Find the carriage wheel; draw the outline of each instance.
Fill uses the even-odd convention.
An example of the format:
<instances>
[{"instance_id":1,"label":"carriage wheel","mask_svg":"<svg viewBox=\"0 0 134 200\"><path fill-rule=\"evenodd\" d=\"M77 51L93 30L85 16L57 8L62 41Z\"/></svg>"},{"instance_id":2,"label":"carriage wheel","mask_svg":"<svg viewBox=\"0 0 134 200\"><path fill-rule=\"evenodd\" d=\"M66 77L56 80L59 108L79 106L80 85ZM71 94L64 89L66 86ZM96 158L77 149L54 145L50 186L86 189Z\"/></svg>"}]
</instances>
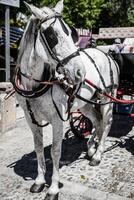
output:
<instances>
[{"instance_id":1,"label":"carriage wheel","mask_svg":"<svg viewBox=\"0 0 134 200\"><path fill-rule=\"evenodd\" d=\"M91 134L91 133L93 126L91 121L85 116L82 113L78 112L73 112L72 114L71 112L70 121L70 125L71 129L74 134L75 135L81 139L86 137Z\"/></svg>"}]
</instances>

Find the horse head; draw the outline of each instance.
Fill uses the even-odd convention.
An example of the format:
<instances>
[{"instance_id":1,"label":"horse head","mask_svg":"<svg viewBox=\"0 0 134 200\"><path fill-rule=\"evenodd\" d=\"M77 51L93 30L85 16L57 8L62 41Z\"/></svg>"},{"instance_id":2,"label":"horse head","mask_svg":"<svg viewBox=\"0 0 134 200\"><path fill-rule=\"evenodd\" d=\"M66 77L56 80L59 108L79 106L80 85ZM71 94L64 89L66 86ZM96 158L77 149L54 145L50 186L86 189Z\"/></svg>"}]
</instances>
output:
<instances>
[{"instance_id":1,"label":"horse head","mask_svg":"<svg viewBox=\"0 0 134 200\"><path fill-rule=\"evenodd\" d=\"M72 37L72 31L69 27L64 21L61 16L61 13L63 9L63 0L60 0L56 5L54 8L45 7L41 8L41 9L27 3L25 3L28 8L31 12L33 14L30 20L31 26L33 26L34 27L32 32L34 38L34 42L32 43L34 47L34 51L43 62L49 64L54 71L56 75L63 74L67 82L72 84L74 85L83 81L85 76L85 68L80 56L78 48L75 44L73 40L73 38L75 38L75 43L76 41L76 34L75 33L75 37ZM75 32L73 29L73 33Z\"/></svg>"}]
</instances>

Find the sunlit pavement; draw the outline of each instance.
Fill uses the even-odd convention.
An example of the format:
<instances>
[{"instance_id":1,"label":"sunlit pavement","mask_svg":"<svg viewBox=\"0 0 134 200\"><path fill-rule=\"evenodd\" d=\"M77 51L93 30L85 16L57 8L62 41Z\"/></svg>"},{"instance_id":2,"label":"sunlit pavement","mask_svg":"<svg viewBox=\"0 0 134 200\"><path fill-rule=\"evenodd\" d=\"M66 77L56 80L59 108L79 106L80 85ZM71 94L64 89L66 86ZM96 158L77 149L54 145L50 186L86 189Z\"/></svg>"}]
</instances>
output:
<instances>
[{"instance_id":1,"label":"sunlit pavement","mask_svg":"<svg viewBox=\"0 0 134 200\"><path fill-rule=\"evenodd\" d=\"M128 116L115 116L114 124L109 137L107 138L106 145L106 152L104 153L102 161L100 165L96 167L90 166L86 156L86 140L80 140L74 137L68 139L64 139L63 142L62 156L60 164L61 190L60 188L59 200L121 200L134 199L134 128L132 131L133 122ZM19 108L17 108L17 123L15 128L3 134L0 138L0 200L33 200L35 199L44 200L46 189L39 194L32 194L29 190L30 186L32 185L37 174L36 169L36 158L34 150L32 134L24 118L23 111ZM52 164L49 151L51 146L51 127L49 124L44 130L44 150L46 154L47 173L46 176L49 184L52 169ZM66 124L65 130L66 132L69 128L68 124ZM119 139L123 136L122 140Z\"/></svg>"}]
</instances>

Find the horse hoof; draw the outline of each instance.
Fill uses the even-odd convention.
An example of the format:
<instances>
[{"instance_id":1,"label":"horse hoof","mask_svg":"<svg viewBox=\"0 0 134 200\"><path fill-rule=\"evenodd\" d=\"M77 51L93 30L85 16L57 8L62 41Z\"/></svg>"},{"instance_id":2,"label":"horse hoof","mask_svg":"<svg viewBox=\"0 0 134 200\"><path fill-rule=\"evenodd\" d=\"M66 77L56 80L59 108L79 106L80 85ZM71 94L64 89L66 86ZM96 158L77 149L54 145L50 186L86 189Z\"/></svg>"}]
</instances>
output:
<instances>
[{"instance_id":1,"label":"horse hoof","mask_svg":"<svg viewBox=\"0 0 134 200\"><path fill-rule=\"evenodd\" d=\"M52 195L48 193L47 194L44 200L58 200L59 193L55 195Z\"/></svg>"},{"instance_id":2,"label":"horse hoof","mask_svg":"<svg viewBox=\"0 0 134 200\"><path fill-rule=\"evenodd\" d=\"M90 161L94 155L96 151L88 151L87 153L87 157Z\"/></svg>"},{"instance_id":3,"label":"horse hoof","mask_svg":"<svg viewBox=\"0 0 134 200\"><path fill-rule=\"evenodd\" d=\"M92 158L90 162L89 163L90 166L98 166L100 164L100 160L96 160Z\"/></svg>"},{"instance_id":4,"label":"horse hoof","mask_svg":"<svg viewBox=\"0 0 134 200\"><path fill-rule=\"evenodd\" d=\"M37 184L35 183L31 186L30 191L32 193L40 193L45 187L45 183L43 184Z\"/></svg>"}]
</instances>

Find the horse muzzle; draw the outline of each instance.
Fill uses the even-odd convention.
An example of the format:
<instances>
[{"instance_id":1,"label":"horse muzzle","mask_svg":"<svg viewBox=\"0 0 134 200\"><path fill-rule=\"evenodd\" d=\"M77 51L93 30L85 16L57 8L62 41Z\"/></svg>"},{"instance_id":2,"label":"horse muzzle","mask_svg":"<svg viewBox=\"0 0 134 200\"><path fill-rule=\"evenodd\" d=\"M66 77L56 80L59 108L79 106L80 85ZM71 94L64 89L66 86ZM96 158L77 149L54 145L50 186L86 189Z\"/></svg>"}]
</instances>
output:
<instances>
[{"instance_id":1,"label":"horse muzzle","mask_svg":"<svg viewBox=\"0 0 134 200\"><path fill-rule=\"evenodd\" d=\"M75 82L78 83L83 82L85 78L85 72L84 74L82 69L76 69L74 73L75 78Z\"/></svg>"},{"instance_id":2,"label":"horse muzzle","mask_svg":"<svg viewBox=\"0 0 134 200\"><path fill-rule=\"evenodd\" d=\"M77 68L73 71L72 72L65 68L64 69L64 73L63 71L64 77L64 78L69 84L74 85L78 84L84 81L85 77L85 75L82 70Z\"/></svg>"}]
</instances>

